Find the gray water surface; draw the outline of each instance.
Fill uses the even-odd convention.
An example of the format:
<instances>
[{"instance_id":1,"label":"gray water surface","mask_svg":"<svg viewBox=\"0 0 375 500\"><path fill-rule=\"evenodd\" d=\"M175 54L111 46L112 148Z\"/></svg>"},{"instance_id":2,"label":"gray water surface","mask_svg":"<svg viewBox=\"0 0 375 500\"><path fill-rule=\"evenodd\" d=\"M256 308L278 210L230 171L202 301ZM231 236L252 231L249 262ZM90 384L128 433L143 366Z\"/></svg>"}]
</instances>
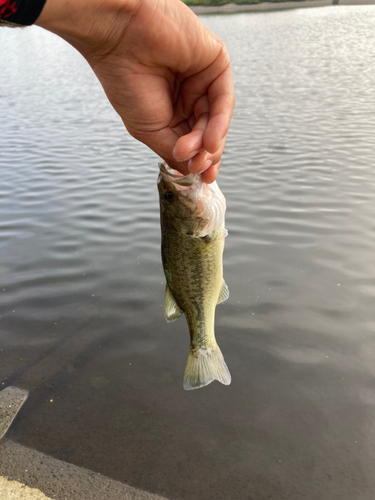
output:
<instances>
[{"instance_id":1,"label":"gray water surface","mask_svg":"<svg viewBox=\"0 0 375 500\"><path fill-rule=\"evenodd\" d=\"M227 236L224 258L224 275L232 295L216 312L216 335L234 380L228 388L215 383L201 390L187 393L181 387L190 338L184 318L168 325L163 318L164 280L160 258L160 231L156 183L158 158L144 146L129 137L84 59L62 40L35 27L24 30L0 29L0 388L15 385L30 390L30 395L7 436L14 441L135 486L179 500L321 500L373 500L375 491L375 6L308 9L250 14L200 16L203 22L226 42L232 58L237 103L218 182L227 199Z\"/></svg>"}]
</instances>

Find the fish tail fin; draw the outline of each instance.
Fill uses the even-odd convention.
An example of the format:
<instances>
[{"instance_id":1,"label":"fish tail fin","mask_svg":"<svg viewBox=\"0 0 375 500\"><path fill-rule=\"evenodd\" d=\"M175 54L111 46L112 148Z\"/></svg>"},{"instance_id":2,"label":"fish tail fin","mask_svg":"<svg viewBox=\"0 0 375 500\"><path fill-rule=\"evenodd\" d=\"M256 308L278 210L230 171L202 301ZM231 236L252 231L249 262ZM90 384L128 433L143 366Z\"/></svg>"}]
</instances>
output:
<instances>
[{"instance_id":1,"label":"fish tail fin","mask_svg":"<svg viewBox=\"0 0 375 500\"><path fill-rule=\"evenodd\" d=\"M191 390L200 388L205 386L216 380L225 385L229 385L231 382L231 376L220 349L216 343L215 346L207 349L190 349L187 362L185 373L183 386L185 390Z\"/></svg>"}]
</instances>

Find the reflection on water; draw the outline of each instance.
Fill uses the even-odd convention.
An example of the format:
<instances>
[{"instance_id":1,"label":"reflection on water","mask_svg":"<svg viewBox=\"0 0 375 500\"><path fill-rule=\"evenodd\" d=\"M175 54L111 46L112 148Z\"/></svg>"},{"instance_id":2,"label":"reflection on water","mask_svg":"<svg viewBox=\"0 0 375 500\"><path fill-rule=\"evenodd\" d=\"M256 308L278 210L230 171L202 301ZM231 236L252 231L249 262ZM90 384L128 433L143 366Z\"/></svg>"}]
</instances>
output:
<instances>
[{"instance_id":1,"label":"reflection on water","mask_svg":"<svg viewBox=\"0 0 375 500\"><path fill-rule=\"evenodd\" d=\"M159 253L160 235L156 182L158 158L127 135L84 60L61 40L38 29L1 30L0 85L0 384L24 386L32 393L8 437L26 445L133 485L177 499L370 499L375 488L373 473L375 462L375 331L375 202L375 65L375 7L331 8L202 17L203 22L224 39L232 56L237 104L219 181L228 203L224 272L232 297L216 310L217 337L234 378L230 388L215 384L187 395L181 387L188 348L188 333L184 320L167 326L163 318L164 282Z\"/></svg>"}]
</instances>

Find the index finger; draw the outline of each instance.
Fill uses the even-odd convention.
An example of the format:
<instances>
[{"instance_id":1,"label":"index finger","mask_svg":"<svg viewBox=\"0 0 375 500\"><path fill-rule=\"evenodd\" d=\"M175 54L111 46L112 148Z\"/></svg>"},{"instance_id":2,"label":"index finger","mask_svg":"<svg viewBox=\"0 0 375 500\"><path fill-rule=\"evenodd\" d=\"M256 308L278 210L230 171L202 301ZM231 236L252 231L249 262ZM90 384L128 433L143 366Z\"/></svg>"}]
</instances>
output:
<instances>
[{"instance_id":1,"label":"index finger","mask_svg":"<svg viewBox=\"0 0 375 500\"><path fill-rule=\"evenodd\" d=\"M203 135L203 145L205 150L212 154L216 152L219 148L228 131L230 122L233 112L235 101L231 70L230 64L212 83L208 90L208 97L210 109L209 114L210 117L205 131Z\"/></svg>"}]
</instances>

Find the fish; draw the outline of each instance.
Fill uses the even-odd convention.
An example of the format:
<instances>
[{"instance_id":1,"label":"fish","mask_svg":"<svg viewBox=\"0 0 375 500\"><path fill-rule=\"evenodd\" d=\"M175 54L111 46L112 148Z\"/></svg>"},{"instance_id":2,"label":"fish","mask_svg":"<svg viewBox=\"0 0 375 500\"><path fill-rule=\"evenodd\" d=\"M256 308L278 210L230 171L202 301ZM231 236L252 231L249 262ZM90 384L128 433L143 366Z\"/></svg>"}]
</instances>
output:
<instances>
[{"instance_id":1,"label":"fish","mask_svg":"<svg viewBox=\"0 0 375 500\"><path fill-rule=\"evenodd\" d=\"M164 315L167 322L172 322L185 313L190 335L190 346L183 384L185 391L201 388L216 380L227 386L231 383L231 376L215 337L214 322L216 305L225 301L229 296L229 290L223 278L223 268L222 259L225 237L227 233L224 225L226 206L226 201L216 182L209 184L203 183L200 174L183 175L163 162L159 164L158 186L160 205L161 236L161 249L163 268L166 280L164 307Z\"/></svg>"}]
</instances>

